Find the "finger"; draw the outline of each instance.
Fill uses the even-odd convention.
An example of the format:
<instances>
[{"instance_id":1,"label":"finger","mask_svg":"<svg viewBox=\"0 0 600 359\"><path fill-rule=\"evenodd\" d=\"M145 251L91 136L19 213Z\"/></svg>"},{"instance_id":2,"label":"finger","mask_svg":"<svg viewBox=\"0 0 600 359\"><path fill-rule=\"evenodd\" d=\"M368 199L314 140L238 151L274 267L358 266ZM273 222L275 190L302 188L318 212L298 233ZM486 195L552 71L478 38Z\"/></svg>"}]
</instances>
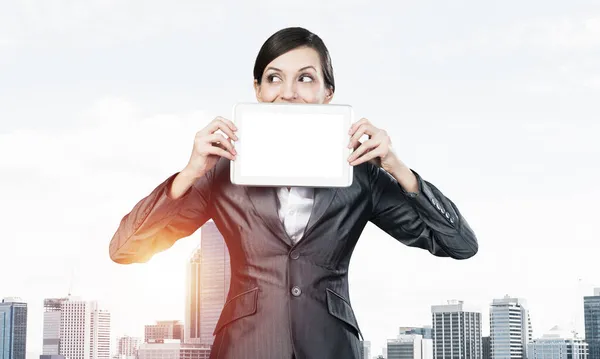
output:
<instances>
[{"instance_id":1,"label":"finger","mask_svg":"<svg viewBox=\"0 0 600 359\"><path fill-rule=\"evenodd\" d=\"M350 162L351 166L355 166L365 162L377 157L380 157L383 153L382 154L383 151L378 147L366 153L366 154L355 160Z\"/></svg>"},{"instance_id":2,"label":"finger","mask_svg":"<svg viewBox=\"0 0 600 359\"><path fill-rule=\"evenodd\" d=\"M235 160L236 156L233 155L229 152L217 146L209 146L207 153L227 158L231 160Z\"/></svg>"},{"instance_id":3,"label":"finger","mask_svg":"<svg viewBox=\"0 0 600 359\"><path fill-rule=\"evenodd\" d=\"M353 134L359 126L365 123L368 123L368 120L365 118L360 118L362 119L352 124L349 130L349 135L353 135Z\"/></svg>"},{"instance_id":4,"label":"finger","mask_svg":"<svg viewBox=\"0 0 600 359\"><path fill-rule=\"evenodd\" d=\"M238 140L237 136L235 135L233 131L225 121L224 121L219 117L217 117L205 128L201 135L203 136L207 135L212 134L218 130L220 130L224 133L229 137L235 139L233 140Z\"/></svg>"},{"instance_id":5,"label":"finger","mask_svg":"<svg viewBox=\"0 0 600 359\"><path fill-rule=\"evenodd\" d=\"M367 135L370 137L369 138L375 133L373 125L369 123L365 123L361 125L360 125L354 134L350 137L350 141L348 144L348 148L350 148L355 147L357 143L361 143L358 141L363 135Z\"/></svg>"},{"instance_id":6,"label":"finger","mask_svg":"<svg viewBox=\"0 0 600 359\"><path fill-rule=\"evenodd\" d=\"M218 129L219 129L226 134L229 138L233 138L234 140L238 140L238 138L234 131L225 121L221 120L220 119L217 123Z\"/></svg>"},{"instance_id":7,"label":"finger","mask_svg":"<svg viewBox=\"0 0 600 359\"><path fill-rule=\"evenodd\" d=\"M218 143L225 147L228 150L234 155L238 154L237 153L234 148L232 143L222 135L217 133L215 133L205 138L211 144Z\"/></svg>"},{"instance_id":8,"label":"finger","mask_svg":"<svg viewBox=\"0 0 600 359\"><path fill-rule=\"evenodd\" d=\"M348 161L351 162L365 153L369 150L378 147L381 142L374 139L370 139L361 144L353 153L349 156Z\"/></svg>"},{"instance_id":9,"label":"finger","mask_svg":"<svg viewBox=\"0 0 600 359\"><path fill-rule=\"evenodd\" d=\"M213 145L223 149L227 151L230 151L225 145L219 142L220 143L213 144ZM235 153L232 152L233 155L237 154L237 152ZM229 142L231 142L231 139L228 139Z\"/></svg>"},{"instance_id":10,"label":"finger","mask_svg":"<svg viewBox=\"0 0 600 359\"><path fill-rule=\"evenodd\" d=\"M238 129L236 125L230 120L220 116L217 116L217 120L218 119L222 121L233 131L237 131Z\"/></svg>"}]
</instances>

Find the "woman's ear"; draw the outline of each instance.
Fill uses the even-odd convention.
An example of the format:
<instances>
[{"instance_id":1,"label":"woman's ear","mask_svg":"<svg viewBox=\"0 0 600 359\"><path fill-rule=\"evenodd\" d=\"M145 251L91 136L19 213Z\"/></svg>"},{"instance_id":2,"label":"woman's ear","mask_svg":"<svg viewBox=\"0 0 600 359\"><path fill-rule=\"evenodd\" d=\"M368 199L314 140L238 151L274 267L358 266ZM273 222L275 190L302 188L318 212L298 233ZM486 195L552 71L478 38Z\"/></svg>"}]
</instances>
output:
<instances>
[{"instance_id":1,"label":"woman's ear","mask_svg":"<svg viewBox=\"0 0 600 359\"><path fill-rule=\"evenodd\" d=\"M331 88L327 88L326 90L326 94L324 102L325 104L329 104L333 97L333 93L334 94Z\"/></svg>"},{"instance_id":2,"label":"woman's ear","mask_svg":"<svg viewBox=\"0 0 600 359\"><path fill-rule=\"evenodd\" d=\"M261 102L261 89L260 85L259 85L257 80L255 78L254 83L255 94L257 101Z\"/></svg>"}]
</instances>

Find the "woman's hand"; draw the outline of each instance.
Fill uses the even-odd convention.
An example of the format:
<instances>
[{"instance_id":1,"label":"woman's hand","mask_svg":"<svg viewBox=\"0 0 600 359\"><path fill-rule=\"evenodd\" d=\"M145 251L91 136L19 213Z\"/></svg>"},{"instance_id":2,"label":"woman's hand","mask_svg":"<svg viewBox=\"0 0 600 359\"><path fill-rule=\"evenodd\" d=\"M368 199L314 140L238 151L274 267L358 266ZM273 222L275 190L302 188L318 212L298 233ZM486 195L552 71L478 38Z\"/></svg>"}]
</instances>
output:
<instances>
[{"instance_id":1,"label":"woman's hand","mask_svg":"<svg viewBox=\"0 0 600 359\"><path fill-rule=\"evenodd\" d=\"M412 171L397 157L392 148L391 144L391 140L386 131L377 128L370 123L366 118L362 118L361 120L353 124L348 132L351 137L348 147L354 149L353 153L349 156L348 160L351 165L355 166L364 162L369 161L375 165L382 168L394 177L406 191L414 193L418 192L418 182L416 177ZM365 133L369 139L362 143L358 141Z\"/></svg>"},{"instance_id":2,"label":"woman's hand","mask_svg":"<svg viewBox=\"0 0 600 359\"><path fill-rule=\"evenodd\" d=\"M192 178L199 178L212 169L216 164L219 158L224 157L234 161L237 153L233 147L232 140L239 140L234 132L237 131L237 127L229 120L222 117L217 117L196 134L192 151L189 161L184 170L180 171ZM219 129L230 138L227 138L221 134L215 133Z\"/></svg>"},{"instance_id":3,"label":"woman's hand","mask_svg":"<svg viewBox=\"0 0 600 359\"><path fill-rule=\"evenodd\" d=\"M351 165L355 166L364 162L368 161L390 173L404 164L396 156L392 148L391 139L385 130L380 129L371 124L365 117L354 123L349 130L349 134L351 137L348 148L354 148L353 152L348 159ZM366 134L369 139L360 144L359 139Z\"/></svg>"}]
</instances>

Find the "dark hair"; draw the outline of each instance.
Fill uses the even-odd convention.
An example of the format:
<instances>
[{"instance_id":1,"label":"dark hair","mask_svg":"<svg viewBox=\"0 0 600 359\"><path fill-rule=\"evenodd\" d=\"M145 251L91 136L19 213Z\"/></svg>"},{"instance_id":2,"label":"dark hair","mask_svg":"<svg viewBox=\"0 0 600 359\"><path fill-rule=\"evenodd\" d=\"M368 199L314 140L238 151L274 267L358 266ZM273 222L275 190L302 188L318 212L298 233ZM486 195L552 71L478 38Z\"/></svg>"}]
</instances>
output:
<instances>
[{"instance_id":1,"label":"dark hair","mask_svg":"<svg viewBox=\"0 0 600 359\"><path fill-rule=\"evenodd\" d=\"M301 47L308 47L314 49L319 55L325 84L333 93L335 90L335 84L331 59L327 48L321 38L317 35L301 27L289 27L278 31L269 37L262 46L257 56L254 67L254 79L261 85L262 75L267 65L276 58L294 49Z\"/></svg>"}]
</instances>

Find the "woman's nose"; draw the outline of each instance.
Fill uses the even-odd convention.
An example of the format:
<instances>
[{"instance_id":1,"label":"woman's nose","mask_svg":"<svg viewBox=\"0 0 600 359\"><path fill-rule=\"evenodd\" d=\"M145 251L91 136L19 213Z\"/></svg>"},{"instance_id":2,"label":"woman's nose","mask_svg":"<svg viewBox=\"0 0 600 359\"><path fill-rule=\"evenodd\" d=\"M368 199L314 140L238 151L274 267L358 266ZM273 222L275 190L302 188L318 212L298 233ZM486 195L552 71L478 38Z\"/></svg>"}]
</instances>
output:
<instances>
[{"instance_id":1,"label":"woman's nose","mask_svg":"<svg viewBox=\"0 0 600 359\"><path fill-rule=\"evenodd\" d=\"M291 101L297 98L297 91L295 82L290 82L292 83L288 83L281 87L282 89L281 97L282 99Z\"/></svg>"}]
</instances>

